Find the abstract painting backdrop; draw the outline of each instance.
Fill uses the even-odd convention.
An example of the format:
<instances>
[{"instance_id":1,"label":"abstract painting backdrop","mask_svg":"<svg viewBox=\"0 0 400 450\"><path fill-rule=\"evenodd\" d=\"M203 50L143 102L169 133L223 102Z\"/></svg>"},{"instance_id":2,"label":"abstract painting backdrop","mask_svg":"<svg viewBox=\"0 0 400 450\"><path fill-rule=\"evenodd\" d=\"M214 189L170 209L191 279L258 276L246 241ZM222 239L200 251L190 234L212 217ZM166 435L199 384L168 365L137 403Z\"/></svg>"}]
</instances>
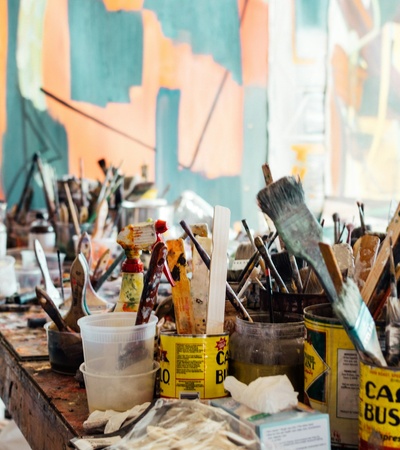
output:
<instances>
[{"instance_id":1,"label":"abstract painting backdrop","mask_svg":"<svg viewBox=\"0 0 400 450\"><path fill-rule=\"evenodd\" d=\"M160 192L170 186L166 199L173 201L185 190L192 190L213 205L219 204L232 208L232 220L256 220L255 194L263 184L261 168L267 157L268 2L261 0L34 0L8 0L0 3L0 129L2 193L10 206L18 202L33 153L39 152L43 161L52 165L58 176L68 173L79 176L79 158L83 159L85 177L101 179L102 175L97 160L104 158L128 176L138 175L143 164L149 165L149 179L155 181ZM40 189L36 186L33 207L44 203Z\"/></svg>"}]
</instances>

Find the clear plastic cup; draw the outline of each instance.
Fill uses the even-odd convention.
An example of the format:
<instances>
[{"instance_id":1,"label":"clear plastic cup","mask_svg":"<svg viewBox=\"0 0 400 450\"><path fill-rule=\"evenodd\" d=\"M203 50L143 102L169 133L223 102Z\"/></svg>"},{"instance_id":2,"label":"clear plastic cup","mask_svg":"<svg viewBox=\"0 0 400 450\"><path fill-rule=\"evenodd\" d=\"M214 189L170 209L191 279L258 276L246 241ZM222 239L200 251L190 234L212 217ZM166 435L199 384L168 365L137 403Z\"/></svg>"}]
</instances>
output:
<instances>
[{"instance_id":1,"label":"clear plastic cup","mask_svg":"<svg viewBox=\"0 0 400 450\"><path fill-rule=\"evenodd\" d=\"M154 395L156 375L160 367L159 362L153 361L151 369L146 372L133 375L119 376L101 375L88 372L85 363L80 366L80 370L84 377L88 406L90 413L97 410L103 411L107 410L122 411L126 411L137 405L152 401Z\"/></svg>"},{"instance_id":2,"label":"clear plastic cup","mask_svg":"<svg viewBox=\"0 0 400 450\"><path fill-rule=\"evenodd\" d=\"M140 325L135 325L136 313L132 312L114 312L95 314L82 317L78 321L82 338L86 370L93 374L110 375L129 375L141 373L151 370L154 358L156 325L158 320L156 316L152 315L148 323Z\"/></svg>"}]
</instances>

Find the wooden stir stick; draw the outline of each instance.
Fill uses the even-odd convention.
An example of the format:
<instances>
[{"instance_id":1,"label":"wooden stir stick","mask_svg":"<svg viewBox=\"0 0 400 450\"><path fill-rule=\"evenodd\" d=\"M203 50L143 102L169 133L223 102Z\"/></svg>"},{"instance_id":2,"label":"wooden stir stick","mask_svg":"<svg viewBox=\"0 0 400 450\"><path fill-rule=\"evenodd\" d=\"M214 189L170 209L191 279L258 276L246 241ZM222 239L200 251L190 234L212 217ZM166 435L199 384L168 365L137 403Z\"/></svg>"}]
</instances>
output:
<instances>
[{"instance_id":1,"label":"wooden stir stick","mask_svg":"<svg viewBox=\"0 0 400 450\"><path fill-rule=\"evenodd\" d=\"M227 258L227 251L229 240L230 218L230 209L217 205L214 209L214 214L212 234L212 252L210 268L210 275L209 294L207 312L206 334L218 334L223 333L224 329L225 315L225 297L228 265Z\"/></svg>"},{"instance_id":2,"label":"wooden stir stick","mask_svg":"<svg viewBox=\"0 0 400 450\"><path fill-rule=\"evenodd\" d=\"M178 334L195 334L195 325L192 301L190 290L190 282L187 276L186 269L187 263L184 246L184 241L181 239L176 239L174 240L167 240L166 243L168 251L167 258L167 262L175 284L171 289L173 302L175 311L176 326Z\"/></svg>"}]
</instances>

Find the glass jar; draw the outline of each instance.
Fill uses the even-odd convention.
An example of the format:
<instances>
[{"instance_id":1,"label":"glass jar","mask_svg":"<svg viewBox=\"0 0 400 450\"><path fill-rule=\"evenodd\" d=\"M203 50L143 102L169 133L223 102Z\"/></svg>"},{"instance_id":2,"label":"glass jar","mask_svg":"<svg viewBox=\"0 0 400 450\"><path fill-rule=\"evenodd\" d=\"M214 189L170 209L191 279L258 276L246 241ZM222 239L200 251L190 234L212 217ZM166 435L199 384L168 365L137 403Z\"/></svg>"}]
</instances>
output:
<instances>
[{"instance_id":1,"label":"glass jar","mask_svg":"<svg viewBox=\"0 0 400 450\"><path fill-rule=\"evenodd\" d=\"M295 391L299 393L299 400L303 399L304 381L304 350L303 346L305 329L302 315L296 314L287 314L282 322L270 323L268 313L263 313L253 317L253 323L237 318L235 330L230 339L230 350L229 373L247 385L259 377L286 374L294 387Z\"/></svg>"},{"instance_id":2,"label":"glass jar","mask_svg":"<svg viewBox=\"0 0 400 450\"><path fill-rule=\"evenodd\" d=\"M28 245L30 249L34 249L34 243L36 239L39 241L42 246L44 251L54 251L56 243L56 234L54 228L51 224L46 218L44 214L39 211L36 215L36 219L32 223L29 232L29 243Z\"/></svg>"}]
</instances>

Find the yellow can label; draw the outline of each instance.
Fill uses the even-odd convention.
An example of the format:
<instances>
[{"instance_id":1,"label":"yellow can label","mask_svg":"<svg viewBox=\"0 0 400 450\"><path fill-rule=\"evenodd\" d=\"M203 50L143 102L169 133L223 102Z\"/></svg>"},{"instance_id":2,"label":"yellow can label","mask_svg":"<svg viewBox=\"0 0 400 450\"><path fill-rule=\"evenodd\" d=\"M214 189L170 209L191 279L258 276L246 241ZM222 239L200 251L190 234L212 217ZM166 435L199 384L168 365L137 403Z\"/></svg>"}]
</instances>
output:
<instances>
[{"instance_id":1,"label":"yellow can label","mask_svg":"<svg viewBox=\"0 0 400 450\"><path fill-rule=\"evenodd\" d=\"M318 317L312 318L306 316L305 320L306 336L304 343L304 402L320 412L329 413L332 445L344 445L349 448L356 448L358 443L358 406L359 384L359 363L357 353L346 332L342 326L331 319L322 320Z\"/></svg>"},{"instance_id":2,"label":"yellow can label","mask_svg":"<svg viewBox=\"0 0 400 450\"><path fill-rule=\"evenodd\" d=\"M367 365L360 361L360 393L359 416L359 424L360 448L363 449L371 448L400 449L400 370L392 368L383 368Z\"/></svg>"},{"instance_id":3,"label":"yellow can label","mask_svg":"<svg viewBox=\"0 0 400 450\"><path fill-rule=\"evenodd\" d=\"M161 397L172 398L182 398L182 393L198 395L199 399L209 399L225 397L229 394L224 388L223 382L228 374L229 342L229 334L208 336L198 335L179 335L168 333L161 333L160 340L160 365L161 369L160 384Z\"/></svg>"}]
</instances>

